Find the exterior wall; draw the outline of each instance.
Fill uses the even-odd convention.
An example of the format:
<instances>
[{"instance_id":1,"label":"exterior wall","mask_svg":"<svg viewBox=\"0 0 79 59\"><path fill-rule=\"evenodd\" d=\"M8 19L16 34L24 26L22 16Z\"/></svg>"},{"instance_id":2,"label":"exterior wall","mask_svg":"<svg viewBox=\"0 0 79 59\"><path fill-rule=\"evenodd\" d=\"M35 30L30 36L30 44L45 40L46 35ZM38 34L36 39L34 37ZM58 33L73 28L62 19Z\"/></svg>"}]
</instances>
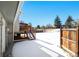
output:
<instances>
[{"instance_id":1,"label":"exterior wall","mask_svg":"<svg viewBox=\"0 0 79 59\"><path fill-rule=\"evenodd\" d=\"M0 25L0 46L1 50L0 48L1 53L0 51L1 55L3 55L1 54L5 52L5 46L6 48L5 44L6 46L6 41L5 37L6 39L5 35L5 31L6 25L5 27L6 23L5 20L1 13L0 14L0 20L2 21L2 25Z\"/></svg>"},{"instance_id":2,"label":"exterior wall","mask_svg":"<svg viewBox=\"0 0 79 59\"><path fill-rule=\"evenodd\" d=\"M17 5L18 1L16 1L14 3L12 2L12 4L10 3L10 4L8 4L9 2L4 2L2 3L2 2L0 2L0 56L3 56L4 53L6 52L7 48L9 48L10 45L13 43L14 35L13 34L14 34L14 32L19 31L19 20L17 20L19 16L18 15L20 15L18 14L19 13L19 10L16 10L19 9L21 5ZM8 6L12 6L12 7L8 7ZM14 8L12 9L12 7ZM2 25L1 23L3 23ZM18 7L18 6L20 6ZM18 8L16 9L16 8ZM12 12L12 11L14 11ZM15 13L16 12L16 14ZM12 16L10 17L10 16ZM15 26L13 27L13 26ZM14 30L14 29L16 29ZM6 48L6 47L8 47ZM20 2L19 2L20 3ZM4 4L3 3L4 3ZM10 4L11 4L11 5ZM11 10L12 9L12 10ZM10 12L11 12L11 13ZM17 13L18 12L18 13ZM17 15L16 15L17 14ZM16 19L16 20L15 19ZM15 21L14 20L15 20Z\"/></svg>"},{"instance_id":3,"label":"exterior wall","mask_svg":"<svg viewBox=\"0 0 79 59\"><path fill-rule=\"evenodd\" d=\"M14 24L14 32L19 32L19 20L17 19Z\"/></svg>"},{"instance_id":4,"label":"exterior wall","mask_svg":"<svg viewBox=\"0 0 79 59\"><path fill-rule=\"evenodd\" d=\"M2 28L2 53L5 52L5 26L6 24L4 18L2 18L3 23Z\"/></svg>"},{"instance_id":5,"label":"exterior wall","mask_svg":"<svg viewBox=\"0 0 79 59\"><path fill-rule=\"evenodd\" d=\"M2 56L1 52L2 54L2 48L1 50L2 46L2 27L1 22L2 24L1 19L1 12L0 14L0 56Z\"/></svg>"},{"instance_id":6,"label":"exterior wall","mask_svg":"<svg viewBox=\"0 0 79 59\"><path fill-rule=\"evenodd\" d=\"M6 50L6 48L9 44L10 42L11 44L13 42L12 38L13 40L13 24L8 23L5 21L6 19L5 20L3 16L0 12L0 20L2 20L2 25L0 25L0 56L3 56L3 54Z\"/></svg>"},{"instance_id":7,"label":"exterior wall","mask_svg":"<svg viewBox=\"0 0 79 59\"><path fill-rule=\"evenodd\" d=\"M7 24L8 30L8 46L11 42L12 45L13 41L13 24L9 23Z\"/></svg>"}]
</instances>

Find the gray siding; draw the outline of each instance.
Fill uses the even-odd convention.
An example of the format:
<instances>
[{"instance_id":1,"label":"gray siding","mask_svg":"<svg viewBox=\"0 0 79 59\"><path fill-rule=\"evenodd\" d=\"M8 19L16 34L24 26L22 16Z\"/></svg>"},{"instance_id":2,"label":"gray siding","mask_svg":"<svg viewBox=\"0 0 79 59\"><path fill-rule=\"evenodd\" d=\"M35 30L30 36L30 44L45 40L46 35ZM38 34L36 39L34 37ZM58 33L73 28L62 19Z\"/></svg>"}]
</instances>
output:
<instances>
[{"instance_id":1,"label":"gray siding","mask_svg":"<svg viewBox=\"0 0 79 59\"><path fill-rule=\"evenodd\" d=\"M1 13L0 16L0 55L1 57L2 49L2 30L1 19Z\"/></svg>"},{"instance_id":2,"label":"gray siding","mask_svg":"<svg viewBox=\"0 0 79 59\"><path fill-rule=\"evenodd\" d=\"M1 55L1 25L0 27L0 57Z\"/></svg>"}]
</instances>

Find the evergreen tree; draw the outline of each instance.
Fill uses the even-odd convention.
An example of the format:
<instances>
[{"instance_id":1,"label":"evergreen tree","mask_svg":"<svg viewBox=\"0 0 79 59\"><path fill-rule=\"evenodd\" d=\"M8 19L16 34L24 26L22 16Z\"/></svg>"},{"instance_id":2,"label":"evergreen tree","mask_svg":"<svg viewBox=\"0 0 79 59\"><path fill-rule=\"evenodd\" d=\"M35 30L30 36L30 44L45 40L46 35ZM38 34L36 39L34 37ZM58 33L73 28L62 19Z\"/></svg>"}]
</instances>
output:
<instances>
[{"instance_id":1,"label":"evergreen tree","mask_svg":"<svg viewBox=\"0 0 79 59\"><path fill-rule=\"evenodd\" d=\"M61 26L61 22L59 16L58 16L55 18L54 25L56 28L60 28Z\"/></svg>"},{"instance_id":2,"label":"evergreen tree","mask_svg":"<svg viewBox=\"0 0 79 59\"><path fill-rule=\"evenodd\" d=\"M41 28L40 25L36 25L38 26L35 28L40 29Z\"/></svg>"},{"instance_id":3,"label":"evergreen tree","mask_svg":"<svg viewBox=\"0 0 79 59\"><path fill-rule=\"evenodd\" d=\"M70 28L72 28L74 26L73 23L74 21L71 16L69 16L66 21L65 23L65 27Z\"/></svg>"}]
</instances>

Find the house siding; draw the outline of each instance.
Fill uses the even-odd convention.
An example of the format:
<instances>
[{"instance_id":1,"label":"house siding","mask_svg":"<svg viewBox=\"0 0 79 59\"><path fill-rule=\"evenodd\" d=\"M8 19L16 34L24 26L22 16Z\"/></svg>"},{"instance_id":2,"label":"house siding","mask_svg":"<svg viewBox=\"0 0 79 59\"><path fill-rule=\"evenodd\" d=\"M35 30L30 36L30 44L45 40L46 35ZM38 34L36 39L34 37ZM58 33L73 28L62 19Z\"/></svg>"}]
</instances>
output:
<instances>
[{"instance_id":1,"label":"house siding","mask_svg":"<svg viewBox=\"0 0 79 59\"><path fill-rule=\"evenodd\" d=\"M1 55L2 50L1 52L2 45L1 47L2 43L1 45L2 35L2 28L1 24L0 25L0 57ZM0 14L0 23L1 23L1 13Z\"/></svg>"},{"instance_id":2,"label":"house siding","mask_svg":"<svg viewBox=\"0 0 79 59\"><path fill-rule=\"evenodd\" d=\"M8 40L7 38L9 38L5 35L9 35L5 33L8 31L5 31L7 26L6 22L2 14L0 12L0 20L2 21L2 25L0 25L0 52L1 56L0 54L1 57L5 51L6 44Z\"/></svg>"}]
</instances>

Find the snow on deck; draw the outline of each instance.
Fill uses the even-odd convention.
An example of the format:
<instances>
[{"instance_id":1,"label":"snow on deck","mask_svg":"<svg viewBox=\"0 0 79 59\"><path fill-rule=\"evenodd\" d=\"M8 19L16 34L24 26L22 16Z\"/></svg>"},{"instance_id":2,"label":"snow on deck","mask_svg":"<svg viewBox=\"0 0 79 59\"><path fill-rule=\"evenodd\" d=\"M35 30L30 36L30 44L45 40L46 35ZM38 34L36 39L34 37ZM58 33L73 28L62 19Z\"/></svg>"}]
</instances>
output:
<instances>
[{"instance_id":1,"label":"snow on deck","mask_svg":"<svg viewBox=\"0 0 79 59\"><path fill-rule=\"evenodd\" d=\"M12 52L12 56L15 57L59 57L70 56L60 48L60 30L58 29L59 30L55 30L51 32L40 33L36 33L36 38L38 39L34 40L28 40L16 43L14 45Z\"/></svg>"}]
</instances>

